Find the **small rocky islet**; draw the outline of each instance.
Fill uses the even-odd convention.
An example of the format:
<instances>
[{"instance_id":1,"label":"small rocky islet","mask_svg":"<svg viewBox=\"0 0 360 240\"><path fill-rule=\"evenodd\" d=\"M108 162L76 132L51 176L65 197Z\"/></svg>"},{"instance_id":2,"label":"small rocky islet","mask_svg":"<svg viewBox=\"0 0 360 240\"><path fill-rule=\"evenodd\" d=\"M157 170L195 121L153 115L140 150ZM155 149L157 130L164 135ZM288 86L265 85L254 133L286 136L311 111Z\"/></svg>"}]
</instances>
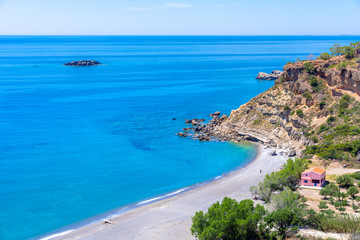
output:
<instances>
[{"instance_id":1,"label":"small rocky islet","mask_svg":"<svg viewBox=\"0 0 360 240\"><path fill-rule=\"evenodd\" d=\"M82 67L89 66L100 65L102 64L98 61L92 60L82 60L78 61L74 61L63 64L66 66L71 66Z\"/></svg>"}]
</instances>

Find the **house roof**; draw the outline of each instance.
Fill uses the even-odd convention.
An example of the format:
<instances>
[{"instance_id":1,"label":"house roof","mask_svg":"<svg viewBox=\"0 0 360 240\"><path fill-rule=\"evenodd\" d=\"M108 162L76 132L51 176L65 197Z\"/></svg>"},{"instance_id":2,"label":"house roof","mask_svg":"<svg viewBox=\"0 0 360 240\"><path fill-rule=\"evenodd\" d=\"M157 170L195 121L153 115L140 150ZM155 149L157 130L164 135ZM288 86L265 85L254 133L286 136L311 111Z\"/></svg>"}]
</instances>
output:
<instances>
[{"instance_id":1,"label":"house roof","mask_svg":"<svg viewBox=\"0 0 360 240\"><path fill-rule=\"evenodd\" d=\"M323 169L318 167L313 167L313 168L305 170L303 173L314 172L320 174L324 174L322 173L327 172Z\"/></svg>"}]
</instances>

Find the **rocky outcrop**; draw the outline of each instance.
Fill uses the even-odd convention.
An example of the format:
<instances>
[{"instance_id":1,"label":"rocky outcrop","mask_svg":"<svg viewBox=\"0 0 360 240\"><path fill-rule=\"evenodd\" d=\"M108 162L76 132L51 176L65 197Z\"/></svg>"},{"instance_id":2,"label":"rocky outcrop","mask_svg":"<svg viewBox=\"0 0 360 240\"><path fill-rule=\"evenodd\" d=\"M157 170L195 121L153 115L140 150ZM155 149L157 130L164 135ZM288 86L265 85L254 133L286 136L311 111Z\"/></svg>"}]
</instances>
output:
<instances>
[{"instance_id":1,"label":"rocky outcrop","mask_svg":"<svg viewBox=\"0 0 360 240\"><path fill-rule=\"evenodd\" d=\"M337 103L342 95L343 90L352 95L360 98L360 69L359 65L355 60L349 61L342 56L338 56L327 60L317 60L291 63L284 66L284 70L280 77L275 81L275 85L265 92L253 98L247 103L232 111L230 116L223 115L221 118L219 111L209 115L213 118L205 123L203 122L187 129L185 135L203 141L239 141L248 140L262 143L271 147L289 149L288 156L298 156L305 147L314 143L304 133L325 122L327 118L330 114L329 107ZM319 107L324 104L328 107Z\"/></svg>"},{"instance_id":2,"label":"rocky outcrop","mask_svg":"<svg viewBox=\"0 0 360 240\"><path fill-rule=\"evenodd\" d=\"M101 63L97 61L91 60L81 60L79 61L75 61L67 63L66 63L63 65L70 66L86 66L101 65Z\"/></svg>"},{"instance_id":3,"label":"rocky outcrop","mask_svg":"<svg viewBox=\"0 0 360 240\"><path fill-rule=\"evenodd\" d=\"M355 53L355 58L360 58L360 48L358 48Z\"/></svg>"},{"instance_id":4,"label":"rocky outcrop","mask_svg":"<svg viewBox=\"0 0 360 240\"><path fill-rule=\"evenodd\" d=\"M261 72L257 75L256 79L265 80L274 80L279 78L282 73L282 71L275 70L273 71L269 74L262 72Z\"/></svg>"}]
</instances>

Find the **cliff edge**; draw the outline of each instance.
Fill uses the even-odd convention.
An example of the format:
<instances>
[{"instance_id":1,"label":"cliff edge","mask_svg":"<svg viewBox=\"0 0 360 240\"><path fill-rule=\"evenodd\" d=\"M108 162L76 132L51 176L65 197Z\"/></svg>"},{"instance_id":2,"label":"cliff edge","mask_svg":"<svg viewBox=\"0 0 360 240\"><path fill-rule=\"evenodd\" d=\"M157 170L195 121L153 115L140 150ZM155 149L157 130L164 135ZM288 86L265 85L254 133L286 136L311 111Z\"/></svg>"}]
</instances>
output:
<instances>
[{"instance_id":1,"label":"cliff edge","mask_svg":"<svg viewBox=\"0 0 360 240\"><path fill-rule=\"evenodd\" d=\"M280 77L275 81L275 85L265 92L253 98L247 103L232 111L229 117L216 115L206 124L198 124L193 128L184 129L186 135L201 140L209 141L213 140L230 141L238 141L247 140L256 141L274 147L292 150L291 155L299 154L310 146L322 143L327 140L335 143L339 143L351 141L360 136L360 128L359 135L350 133L342 139L335 136L330 140L325 136L336 131L336 127L347 125L360 127L360 110L359 102L360 96L360 49L358 49L352 59L348 59L343 56L336 56L326 60L320 60L302 61L286 64ZM347 100L346 109L342 104L345 95ZM320 131L326 127L327 131ZM359 113L357 108L359 105Z\"/></svg>"}]
</instances>

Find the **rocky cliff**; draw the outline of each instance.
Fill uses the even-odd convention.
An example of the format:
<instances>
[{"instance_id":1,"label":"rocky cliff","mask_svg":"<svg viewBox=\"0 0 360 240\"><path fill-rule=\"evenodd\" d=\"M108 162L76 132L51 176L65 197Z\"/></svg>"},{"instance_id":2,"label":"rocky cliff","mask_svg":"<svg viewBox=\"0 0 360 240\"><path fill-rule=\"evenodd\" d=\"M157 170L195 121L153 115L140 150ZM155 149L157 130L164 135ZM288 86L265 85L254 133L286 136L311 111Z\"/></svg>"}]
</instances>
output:
<instances>
[{"instance_id":1,"label":"rocky cliff","mask_svg":"<svg viewBox=\"0 0 360 240\"><path fill-rule=\"evenodd\" d=\"M347 60L344 56L337 56L327 60L318 60L289 63L283 67L284 71L276 81L273 87L252 99L247 103L232 111L229 117L214 116L208 124L198 124L193 128L187 128L185 134L201 140L215 140L234 141L249 140L261 142L267 145L280 148L295 150L298 154L307 146L315 144L316 140L314 134L321 125L325 123L330 115L337 114L337 109L341 96L348 94L356 100L360 99L360 73L358 59ZM360 50L356 53L360 55Z\"/></svg>"}]
</instances>

